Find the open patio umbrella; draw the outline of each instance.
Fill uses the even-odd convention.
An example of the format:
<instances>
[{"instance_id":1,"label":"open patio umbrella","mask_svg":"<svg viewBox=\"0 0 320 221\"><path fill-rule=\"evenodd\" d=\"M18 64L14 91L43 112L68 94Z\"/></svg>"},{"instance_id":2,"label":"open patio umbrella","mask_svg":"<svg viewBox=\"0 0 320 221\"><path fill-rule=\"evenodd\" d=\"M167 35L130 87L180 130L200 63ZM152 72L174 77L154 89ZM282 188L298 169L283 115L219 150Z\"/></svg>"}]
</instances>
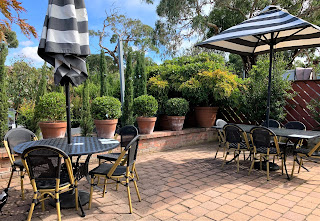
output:
<instances>
[{"instance_id":1,"label":"open patio umbrella","mask_svg":"<svg viewBox=\"0 0 320 221\"><path fill-rule=\"evenodd\" d=\"M276 6L271 5L263 9L260 14L226 30L196 45L198 46L215 49L246 56L258 55L269 52L270 56L269 76L267 105L266 118L267 125L269 128L270 99L271 83L272 65L273 55L274 51L291 50L301 48L320 47L320 27L319 27L292 15Z\"/></svg>"},{"instance_id":2,"label":"open patio umbrella","mask_svg":"<svg viewBox=\"0 0 320 221\"><path fill-rule=\"evenodd\" d=\"M69 86L70 82L73 86L77 86L87 79L87 73L85 59L90 53L89 45L88 22L88 18L84 0L49 0L47 12L38 49L39 56L55 67L54 80L55 84L65 86L67 119L67 129L68 143L71 143L71 130L70 107Z\"/></svg>"}]
</instances>

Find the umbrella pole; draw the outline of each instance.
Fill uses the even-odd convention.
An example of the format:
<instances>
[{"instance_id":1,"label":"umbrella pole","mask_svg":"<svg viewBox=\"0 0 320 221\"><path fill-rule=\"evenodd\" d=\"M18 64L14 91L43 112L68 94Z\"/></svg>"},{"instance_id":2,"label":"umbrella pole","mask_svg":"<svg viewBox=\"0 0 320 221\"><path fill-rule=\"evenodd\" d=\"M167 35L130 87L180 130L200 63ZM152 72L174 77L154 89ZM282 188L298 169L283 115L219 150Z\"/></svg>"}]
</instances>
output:
<instances>
[{"instance_id":1,"label":"umbrella pole","mask_svg":"<svg viewBox=\"0 0 320 221\"><path fill-rule=\"evenodd\" d=\"M269 122L270 106L271 88L271 83L272 83L271 79L272 73L272 64L273 58L274 38L274 34L272 31L271 35L270 44L270 52L269 59L270 57L269 65L269 69L268 86L268 93L267 102L266 119L267 126L269 129Z\"/></svg>"},{"instance_id":2,"label":"umbrella pole","mask_svg":"<svg viewBox=\"0 0 320 221\"><path fill-rule=\"evenodd\" d=\"M66 103L66 107L67 121L67 132L68 144L72 143L71 142L71 125L70 108L70 100L69 85L69 81L66 81L65 84Z\"/></svg>"}]
</instances>

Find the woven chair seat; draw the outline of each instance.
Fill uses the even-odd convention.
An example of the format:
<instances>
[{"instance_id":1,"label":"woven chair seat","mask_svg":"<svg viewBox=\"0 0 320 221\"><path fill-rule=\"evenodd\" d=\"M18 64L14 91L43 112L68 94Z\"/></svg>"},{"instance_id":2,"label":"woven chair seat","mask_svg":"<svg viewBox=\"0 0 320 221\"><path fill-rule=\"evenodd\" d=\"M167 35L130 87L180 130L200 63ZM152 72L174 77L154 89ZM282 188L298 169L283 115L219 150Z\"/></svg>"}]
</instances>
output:
<instances>
[{"instance_id":1,"label":"woven chair seat","mask_svg":"<svg viewBox=\"0 0 320 221\"><path fill-rule=\"evenodd\" d=\"M229 143L229 148L239 149L238 148L238 143ZM248 149L248 148L245 142L240 142L240 149Z\"/></svg>"},{"instance_id":2,"label":"woven chair seat","mask_svg":"<svg viewBox=\"0 0 320 221\"><path fill-rule=\"evenodd\" d=\"M120 153L108 153L110 154L106 154L98 155L97 157L98 159L102 159L108 161L116 161L120 155Z\"/></svg>"},{"instance_id":3,"label":"woven chair seat","mask_svg":"<svg viewBox=\"0 0 320 221\"><path fill-rule=\"evenodd\" d=\"M267 154L267 152L268 148L266 147L261 147L257 148L257 153L260 153ZM270 147L269 150L269 154L277 154L277 149L273 147Z\"/></svg>"},{"instance_id":4,"label":"woven chair seat","mask_svg":"<svg viewBox=\"0 0 320 221\"><path fill-rule=\"evenodd\" d=\"M38 189L55 189L56 181L55 179L43 179L40 178L36 179L36 185ZM70 180L68 174L62 173L60 175L60 184L59 186L60 188L70 184Z\"/></svg>"},{"instance_id":5,"label":"woven chair seat","mask_svg":"<svg viewBox=\"0 0 320 221\"><path fill-rule=\"evenodd\" d=\"M96 175L94 174L103 175L107 175L111 168L112 168L113 164L110 164L105 163L101 164L89 172L90 175ZM112 175L113 176L121 176L126 174L126 166L118 166Z\"/></svg>"},{"instance_id":6,"label":"woven chair seat","mask_svg":"<svg viewBox=\"0 0 320 221\"><path fill-rule=\"evenodd\" d=\"M299 149L295 149L294 152L295 153L299 153L307 155L310 151L310 149L302 148L297 148ZM315 156L319 157L320 156L320 152L319 151L315 151L311 156Z\"/></svg>"}]
</instances>

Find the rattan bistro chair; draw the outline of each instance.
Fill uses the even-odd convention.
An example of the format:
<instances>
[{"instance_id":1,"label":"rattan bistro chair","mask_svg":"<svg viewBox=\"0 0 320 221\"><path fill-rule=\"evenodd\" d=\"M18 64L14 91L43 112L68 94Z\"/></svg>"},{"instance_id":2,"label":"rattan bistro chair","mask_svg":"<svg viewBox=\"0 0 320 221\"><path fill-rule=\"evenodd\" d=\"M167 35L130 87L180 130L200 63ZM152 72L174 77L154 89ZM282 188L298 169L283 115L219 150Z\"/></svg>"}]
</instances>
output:
<instances>
[{"instance_id":1,"label":"rattan bistro chair","mask_svg":"<svg viewBox=\"0 0 320 221\"><path fill-rule=\"evenodd\" d=\"M269 119L269 127L280 128L281 126L279 122L273 119ZM267 127L267 121L263 121L265 122L262 122L261 126L266 127Z\"/></svg>"},{"instance_id":2,"label":"rattan bistro chair","mask_svg":"<svg viewBox=\"0 0 320 221\"><path fill-rule=\"evenodd\" d=\"M127 189L130 213L132 213L132 205L130 191L129 182L133 182L136 190L139 201L141 201L141 199L136 181L133 172L135 168L136 157L137 155L139 135L137 135L123 150L114 164L104 163L100 164L100 165L89 172L91 176L91 184L89 205L89 209L91 209L93 190L94 185L104 185L102 196L105 197L106 188L106 184L116 183L117 190L119 184L124 185ZM99 177L104 178L104 183L99 183L100 179L96 179L99 181L95 184L95 178ZM123 158L127 153L127 157L124 161ZM113 180L109 183L108 180Z\"/></svg>"},{"instance_id":3,"label":"rattan bistro chair","mask_svg":"<svg viewBox=\"0 0 320 221\"><path fill-rule=\"evenodd\" d=\"M215 157L216 158L220 148L223 148L223 158L225 155L226 149L225 142L225 138L224 131L219 129L217 130L218 132L218 137L219 145L216 152ZM222 127L226 125L227 123L227 122L221 119L217 119L216 122L216 126Z\"/></svg>"},{"instance_id":4,"label":"rattan bistro chair","mask_svg":"<svg viewBox=\"0 0 320 221\"><path fill-rule=\"evenodd\" d=\"M7 188L9 188L12 180L13 174L19 168L21 187L21 195L23 201L25 199L24 192L23 181L25 173L24 167L21 160L16 160L15 157L15 153L13 149L16 145L20 144L25 142L38 140L37 136L34 133L27 129L23 128L16 128L9 130L6 134L4 138L4 145L7 152L8 156L11 166L12 169Z\"/></svg>"},{"instance_id":5,"label":"rattan bistro chair","mask_svg":"<svg viewBox=\"0 0 320 221\"><path fill-rule=\"evenodd\" d=\"M253 168L256 155L260 155L260 170L262 170L262 158L264 158L266 162L267 174L267 180L269 180L269 161L270 157L278 156L282 155L281 154L279 147L277 136L275 135L273 131L268 128L264 127L253 127L250 131L250 137L252 142L253 148L253 154L251 166L248 174L249 176ZM282 161L282 174L283 172L283 157L281 157Z\"/></svg>"},{"instance_id":6,"label":"rattan bistro chair","mask_svg":"<svg viewBox=\"0 0 320 221\"><path fill-rule=\"evenodd\" d=\"M226 124L223 128L225 138L227 153L225 153L225 157L222 166L223 167L226 162L226 159L229 152L233 150L236 163L237 163L237 172L239 172L239 159L241 152L245 153L245 151L250 151L250 147L247 136L246 132L238 126L234 124Z\"/></svg>"},{"instance_id":7,"label":"rattan bistro chair","mask_svg":"<svg viewBox=\"0 0 320 221\"><path fill-rule=\"evenodd\" d=\"M116 133L119 134L121 136L120 139L121 150L129 144L138 134L138 130L135 126L131 125L128 125L123 127ZM121 153L108 153L106 154L102 154L97 156L99 163L100 164L105 161L114 162L118 159ZM139 179L139 177L135 167L134 171L137 179L138 181Z\"/></svg>"},{"instance_id":8,"label":"rattan bistro chair","mask_svg":"<svg viewBox=\"0 0 320 221\"><path fill-rule=\"evenodd\" d=\"M78 191L77 186L74 185L74 179L71 161L67 154L55 147L46 145L36 146L30 147L25 150L22 155L22 161L25 168L30 178L31 184L34 192L32 201L27 220L31 220L35 205L39 202L41 202L42 209L44 212L44 200L51 198L55 199L58 219L60 221L61 219L59 196L60 193L68 191L71 189L75 189L75 194L76 210L78 210ZM67 170L67 174L62 172L61 168L63 160Z\"/></svg>"}]
</instances>

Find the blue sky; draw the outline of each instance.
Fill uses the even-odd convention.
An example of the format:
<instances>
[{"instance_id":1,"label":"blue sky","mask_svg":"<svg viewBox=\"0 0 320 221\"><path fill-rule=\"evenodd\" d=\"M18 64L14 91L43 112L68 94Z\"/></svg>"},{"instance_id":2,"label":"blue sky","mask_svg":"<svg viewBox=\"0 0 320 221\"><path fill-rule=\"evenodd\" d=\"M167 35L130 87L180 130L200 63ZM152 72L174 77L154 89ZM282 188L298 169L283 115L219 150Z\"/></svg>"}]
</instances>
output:
<instances>
[{"instance_id":1,"label":"blue sky","mask_svg":"<svg viewBox=\"0 0 320 221\"><path fill-rule=\"evenodd\" d=\"M43 64L43 60L37 55L37 49L47 8L48 2L47 0L22 0L22 5L28 12L21 14L21 17L26 19L29 24L35 27L39 37L36 39L32 37L29 39L22 34L18 26L14 25L12 29L16 32L19 42L19 47L16 49L9 49L9 53L7 58L6 65L9 65L22 56L30 60L35 67L39 67ZM134 19L140 19L143 23L153 27L157 18L156 11L157 0L155 5L149 5L141 2L141 0L85 0L88 13L89 23L89 29L97 30L101 30L106 11L109 12L112 7L118 8L120 13ZM90 38L90 43L91 53L99 53L98 38ZM153 53L147 54L158 63L160 62L160 56Z\"/></svg>"}]
</instances>

